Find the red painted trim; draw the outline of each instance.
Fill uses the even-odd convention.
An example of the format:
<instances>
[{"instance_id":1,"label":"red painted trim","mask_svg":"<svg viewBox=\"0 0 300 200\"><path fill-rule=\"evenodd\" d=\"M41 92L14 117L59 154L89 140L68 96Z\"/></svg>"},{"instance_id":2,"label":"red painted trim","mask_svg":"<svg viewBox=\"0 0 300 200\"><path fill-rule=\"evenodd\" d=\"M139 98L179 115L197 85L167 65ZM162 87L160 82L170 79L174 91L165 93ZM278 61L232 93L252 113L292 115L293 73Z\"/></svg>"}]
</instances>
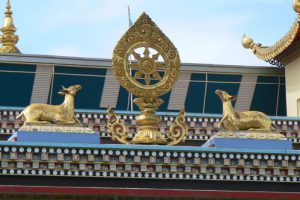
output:
<instances>
[{"instance_id":1,"label":"red painted trim","mask_svg":"<svg viewBox=\"0 0 300 200\"><path fill-rule=\"evenodd\" d=\"M65 187L43 186L0 186L0 193L28 194L46 194L53 195L57 194L68 195L103 195L126 196L133 196L156 197L187 197L210 198L220 198L224 199L229 198L241 198L272 199L300 199L300 193L272 192L233 191L221 191L197 190L161 189L145 189L137 188L133 189L123 188L111 188L71 187Z\"/></svg>"}]
</instances>

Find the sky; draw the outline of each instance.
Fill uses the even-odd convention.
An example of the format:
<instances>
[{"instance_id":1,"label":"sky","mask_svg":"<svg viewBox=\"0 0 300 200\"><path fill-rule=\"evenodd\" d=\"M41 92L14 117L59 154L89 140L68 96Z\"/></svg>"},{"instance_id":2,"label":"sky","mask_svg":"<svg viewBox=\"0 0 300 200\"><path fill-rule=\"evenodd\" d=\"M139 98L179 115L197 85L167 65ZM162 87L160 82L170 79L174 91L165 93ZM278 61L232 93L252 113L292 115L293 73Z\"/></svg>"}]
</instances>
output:
<instances>
[{"instance_id":1,"label":"sky","mask_svg":"<svg viewBox=\"0 0 300 200\"><path fill-rule=\"evenodd\" d=\"M272 45L287 33L295 20L297 15L292 8L292 0L252 0L248 1L242 0L11 0L14 21L20 40L17 45L23 54L33 54L52 55L110 59L114 48L117 42L128 29L128 11L126 7L130 6L131 18L133 22L145 11L151 18L177 47L182 63L220 64L231 65L253 65L268 66L269 64L256 58L251 51L243 48L241 44L241 36L245 33L263 45ZM0 5L0 17L4 15L6 0L1 0Z\"/></svg>"}]
</instances>

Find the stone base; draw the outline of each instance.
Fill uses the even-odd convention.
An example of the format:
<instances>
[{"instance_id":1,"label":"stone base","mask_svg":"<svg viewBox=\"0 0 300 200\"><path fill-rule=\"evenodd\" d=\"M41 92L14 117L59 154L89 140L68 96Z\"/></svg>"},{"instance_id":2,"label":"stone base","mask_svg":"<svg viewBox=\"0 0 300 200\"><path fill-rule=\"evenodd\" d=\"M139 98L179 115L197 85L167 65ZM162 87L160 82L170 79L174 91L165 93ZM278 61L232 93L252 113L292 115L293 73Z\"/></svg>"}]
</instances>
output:
<instances>
[{"instance_id":1,"label":"stone base","mask_svg":"<svg viewBox=\"0 0 300 200\"><path fill-rule=\"evenodd\" d=\"M100 135L91 129L86 127L74 126L68 126L46 125L27 125L22 127L8 139L8 141L29 142L37 142L60 143L77 143L96 144L100 144Z\"/></svg>"}]
</instances>

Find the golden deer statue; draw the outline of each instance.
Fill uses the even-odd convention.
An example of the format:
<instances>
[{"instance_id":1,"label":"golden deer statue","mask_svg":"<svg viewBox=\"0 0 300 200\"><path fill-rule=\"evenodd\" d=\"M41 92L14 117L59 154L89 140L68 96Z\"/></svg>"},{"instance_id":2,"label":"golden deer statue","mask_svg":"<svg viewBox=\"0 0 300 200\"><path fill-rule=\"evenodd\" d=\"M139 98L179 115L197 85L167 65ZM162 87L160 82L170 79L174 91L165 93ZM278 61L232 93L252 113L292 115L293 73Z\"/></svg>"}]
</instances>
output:
<instances>
[{"instance_id":1,"label":"golden deer statue","mask_svg":"<svg viewBox=\"0 0 300 200\"><path fill-rule=\"evenodd\" d=\"M81 85L74 85L67 88L63 87L62 85L62 90L58 93L63 96L65 96L64 102L63 103L59 105L37 104L32 104L28 106L16 117L17 119L24 115L25 119L25 120L24 124L47 124L51 123L56 124L73 125L77 123L81 124L74 114L74 97L79 90L81 89Z\"/></svg>"},{"instance_id":2,"label":"golden deer statue","mask_svg":"<svg viewBox=\"0 0 300 200\"><path fill-rule=\"evenodd\" d=\"M218 124L219 128L223 125L226 130L234 131L235 130L251 130L268 131L270 132L272 128L276 128L276 127L272 122L270 118L265 114L261 112L255 111L235 112L232 105L231 101L235 100L236 97L230 95L225 91L220 90L216 90L215 92L220 98L223 104L223 116L219 123Z\"/></svg>"}]
</instances>

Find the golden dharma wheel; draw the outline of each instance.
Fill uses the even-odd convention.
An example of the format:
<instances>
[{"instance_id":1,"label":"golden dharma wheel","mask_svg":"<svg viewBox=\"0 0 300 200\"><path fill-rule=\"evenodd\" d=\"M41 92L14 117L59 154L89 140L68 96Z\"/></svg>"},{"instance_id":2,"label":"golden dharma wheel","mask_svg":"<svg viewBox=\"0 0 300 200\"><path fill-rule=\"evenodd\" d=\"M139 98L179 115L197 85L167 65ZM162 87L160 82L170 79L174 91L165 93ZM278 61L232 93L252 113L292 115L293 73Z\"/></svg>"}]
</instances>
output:
<instances>
[{"instance_id":1,"label":"golden dharma wheel","mask_svg":"<svg viewBox=\"0 0 300 200\"><path fill-rule=\"evenodd\" d=\"M139 97L158 97L168 92L176 82L179 76L180 62L180 58L177 49L167 37L156 25L147 14L143 13L136 22L123 36L117 44L114 50L112 60L114 73L121 85L131 93Z\"/></svg>"}]
</instances>

